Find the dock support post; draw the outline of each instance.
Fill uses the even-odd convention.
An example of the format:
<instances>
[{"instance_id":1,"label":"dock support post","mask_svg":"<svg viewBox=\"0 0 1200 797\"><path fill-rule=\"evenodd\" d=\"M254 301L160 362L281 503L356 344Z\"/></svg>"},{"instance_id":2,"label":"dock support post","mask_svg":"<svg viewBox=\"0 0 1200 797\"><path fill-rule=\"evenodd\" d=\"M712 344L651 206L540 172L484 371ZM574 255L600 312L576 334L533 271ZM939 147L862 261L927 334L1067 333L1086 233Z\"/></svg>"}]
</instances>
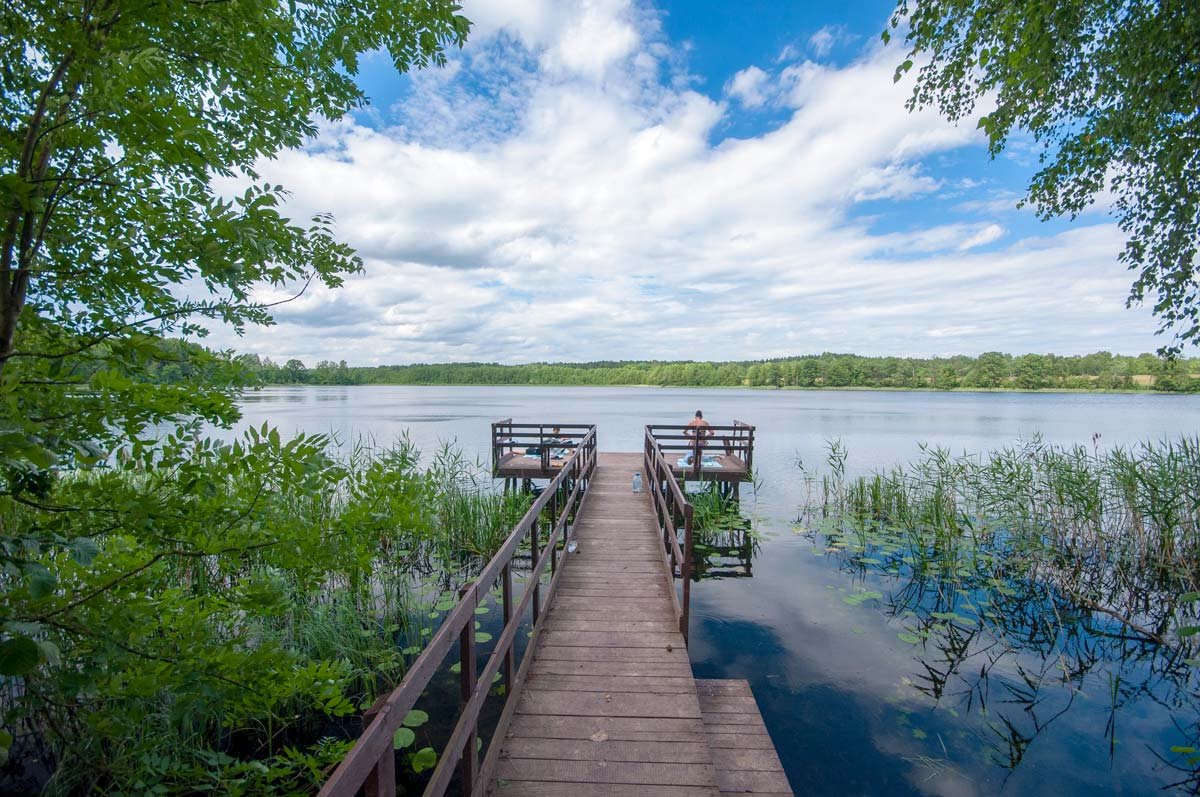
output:
<instances>
[{"instance_id":1,"label":"dock support post","mask_svg":"<svg viewBox=\"0 0 1200 797\"><path fill-rule=\"evenodd\" d=\"M691 570L693 551L693 510L690 504L685 506L683 510L684 522L684 532L683 561L680 566L682 582L682 594L680 624L680 631L686 644L689 640L689 619Z\"/></svg>"},{"instance_id":2,"label":"dock support post","mask_svg":"<svg viewBox=\"0 0 1200 797\"><path fill-rule=\"evenodd\" d=\"M477 681L475 635L474 621L471 616L460 634L460 694L464 706L470 701ZM463 751L460 766L460 780L461 794L465 797L470 797L475 783L477 770L477 731L473 727ZM461 590L460 598L470 589L469 585ZM389 794L395 794L394 788Z\"/></svg>"},{"instance_id":3,"label":"dock support post","mask_svg":"<svg viewBox=\"0 0 1200 797\"><path fill-rule=\"evenodd\" d=\"M513 603L512 598L512 574L511 561L503 567L502 582L502 608L504 627L507 627L508 623L512 616ZM504 663L504 680L506 701L512 692L515 669L514 649L511 644L507 650Z\"/></svg>"},{"instance_id":4,"label":"dock support post","mask_svg":"<svg viewBox=\"0 0 1200 797\"><path fill-rule=\"evenodd\" d=\"M530 527L531 567L536 565L539 555L539 519L535 517ZM533 626L537 624L540 612L540 578L534 573L534 580L531 587L533 591L532 610L532 618Z\"/></svg>"}]
</instances>

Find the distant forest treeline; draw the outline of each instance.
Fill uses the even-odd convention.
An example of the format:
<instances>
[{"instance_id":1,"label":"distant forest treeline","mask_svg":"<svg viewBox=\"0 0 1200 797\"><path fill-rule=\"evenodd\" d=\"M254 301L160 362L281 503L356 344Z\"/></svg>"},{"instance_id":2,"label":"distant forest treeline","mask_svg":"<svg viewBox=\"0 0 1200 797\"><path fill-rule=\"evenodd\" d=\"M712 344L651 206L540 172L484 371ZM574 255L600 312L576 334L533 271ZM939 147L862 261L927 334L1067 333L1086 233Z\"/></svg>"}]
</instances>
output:
<instances>
[{"instance_id":1,"label":"distant forest treeline","mask_svg":"<svg viewBox=\"0 0 1200 797\"><path fill-rule=\"evenodd\" d=\"M1165 360L1150 354L1131 356L1102 352L1078 356L1029 354L1018 356L992 352L975 357L922 358L872 357L833 353L758 361L716 362L669 362L641 361L504 365L481 363L422 364L357 367L325 360L310 368L295 358L279 364L253 354L234 357L248 369L251 380L263 384L355 385L360 384L419 385L631 385L719 387L846 387L912 389L981 388L985 389L1152 390L1175 392L1200 392L1200 358Z\"/></svg>"}]
</instances>

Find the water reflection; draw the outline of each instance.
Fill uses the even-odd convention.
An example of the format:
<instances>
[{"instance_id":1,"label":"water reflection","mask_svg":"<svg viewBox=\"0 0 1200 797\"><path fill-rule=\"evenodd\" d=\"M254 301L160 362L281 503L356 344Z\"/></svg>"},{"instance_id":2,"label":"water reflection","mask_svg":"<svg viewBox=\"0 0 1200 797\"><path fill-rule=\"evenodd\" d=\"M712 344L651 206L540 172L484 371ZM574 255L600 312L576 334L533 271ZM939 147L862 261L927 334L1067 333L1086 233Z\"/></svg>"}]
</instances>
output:
<instances>
[{"instance_id":1,"label":"water reflection","mask_svg":"<svg viewBox=\"0 0 1200 797\"><path fill-rule=\"evenodd\" d=\"M998 784L1003 789L1017 772L1053 761L1057 771L1072 773L1061 787L1077 794L1084 773L1106 773L1105 784L1116 791L1142 792L1148 784L1195 793L1200 787L1196 751L1200 746L1200 703L1194 671L1182 647L1166 644L1142 624L1163 628L1176 607L1150 584L1121 583L1129 594L1123 605L1149 607L1152 618L1135 623L1115 612L1098 612L1079 605L1047 570L1013 571L1003 535L994 539L997 550L978 551L932 573L914 566L910 552L878 539L855 547L841 534L820 534L815 537L854 585L845 601L877 605L895 631L897 643L910 646L914 655L892 697L900 722L923 710L929 713L927 728L913 728L916 738L927 741L936 734L937 745L910 760L929 770L932 781L998 767L1004 773Z\"/></svg>"}]
</instances>

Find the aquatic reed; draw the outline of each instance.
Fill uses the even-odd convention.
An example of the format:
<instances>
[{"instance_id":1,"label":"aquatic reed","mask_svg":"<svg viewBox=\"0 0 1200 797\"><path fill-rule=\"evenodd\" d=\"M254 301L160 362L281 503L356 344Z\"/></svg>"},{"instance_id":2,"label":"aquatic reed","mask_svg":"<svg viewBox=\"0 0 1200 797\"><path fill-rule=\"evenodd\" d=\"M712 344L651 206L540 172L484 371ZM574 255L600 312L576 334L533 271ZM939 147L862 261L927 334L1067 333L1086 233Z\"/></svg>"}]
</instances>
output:
<instances>
[{"instance_id":1,"label":"aquatic reed","mask_svg":"<svg viewBox=\"0 0 1200 797\"><path fill-rule=\"evenodd\" d=\"M1038 438L987 454L954 456L944 449L925 446L916 461L863 477L845 478L845 449L831 445L829 474L808 474L809 495L804 514L812 525L857 539L860 547L880 542L902 546L915 568L952 569L981 554L1002 555L1009 566L1034 574L1092 610L1109 613L1154 638L1164 638L1177 603L1181 613L1178 634L1189 637L1193 611L1191 593L1200 592L1200 438L1183 438L1116 448L1051 445Z\"/></svg>"}]
</instances>

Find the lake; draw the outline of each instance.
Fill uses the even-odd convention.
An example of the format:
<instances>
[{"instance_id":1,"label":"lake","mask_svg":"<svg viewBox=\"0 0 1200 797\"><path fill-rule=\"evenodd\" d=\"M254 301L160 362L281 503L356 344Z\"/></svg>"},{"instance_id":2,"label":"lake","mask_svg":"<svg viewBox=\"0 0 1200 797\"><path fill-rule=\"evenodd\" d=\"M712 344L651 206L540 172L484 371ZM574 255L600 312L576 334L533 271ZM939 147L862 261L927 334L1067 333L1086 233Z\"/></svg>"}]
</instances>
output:
<instances>
[{"instance_id":1,"label":"lake","mask_svg":"<svg viewBox=\"0 0 1200 797\"><path fill-rule=\"evenodd\" d=\"M1040 436L1049 443L1108 447L1200 433L1200 396L1148 395L719 390L638 388L394 387L272 387L245 396L243 425L274 424L283 434L332 432L344 446L368 439L384 445L403 433L426 452L450 442L486 462L491 421L512 417L517 422L596 423L601 451L640 451L645 423L685 423L698 408L715 424L741 420L757 426L755 462L760 484L742 503L759 535L751 567L703 580L692 588L691 658L696 677L749 679L796 793L920 795L1152 793L1168 787L1195 792L1197 783L1188 748L1200 746L1199 686L1186 664L1100 625L1041 635L1036 602L1002 641L981 628L957 647L932 643L916 646L896 638L903 613L921 609L912 583L902 577L864 570L827 551L795 523L806 494L799 463L819 471L831 440L840 440L849 453L848 472L857 475L915 458L924 444L974 454Z\"/></svg>"}]
</instances>

